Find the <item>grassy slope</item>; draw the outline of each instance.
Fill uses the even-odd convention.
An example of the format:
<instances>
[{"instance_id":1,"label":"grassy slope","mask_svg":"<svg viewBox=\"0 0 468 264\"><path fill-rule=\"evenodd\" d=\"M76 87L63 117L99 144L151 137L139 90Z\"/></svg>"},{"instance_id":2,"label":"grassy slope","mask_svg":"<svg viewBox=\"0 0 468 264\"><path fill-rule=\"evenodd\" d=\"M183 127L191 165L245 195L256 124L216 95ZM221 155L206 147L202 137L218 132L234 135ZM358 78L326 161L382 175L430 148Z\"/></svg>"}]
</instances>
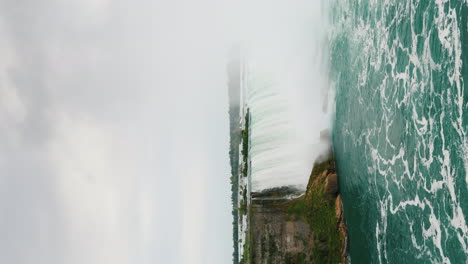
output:
<instances>
[{"instance_id":1,"label":"grassy slope","mask_svg":"<svg viewBox=\"0 0 468 264\"><path fill-rule=\"evenodd\" d=\"M314 234L315 246L313 249L313 263L339 263L341 260L341 247L343 238L337 227L337 220L335 213L334 198L324 193L324 188L325 182L324 171L335 172L334 159L330 158L329 160L315 164L308 183L306 195L291 201L288 205L288 213L291 218L306 220Z\"/></svg>"}]
</instances>

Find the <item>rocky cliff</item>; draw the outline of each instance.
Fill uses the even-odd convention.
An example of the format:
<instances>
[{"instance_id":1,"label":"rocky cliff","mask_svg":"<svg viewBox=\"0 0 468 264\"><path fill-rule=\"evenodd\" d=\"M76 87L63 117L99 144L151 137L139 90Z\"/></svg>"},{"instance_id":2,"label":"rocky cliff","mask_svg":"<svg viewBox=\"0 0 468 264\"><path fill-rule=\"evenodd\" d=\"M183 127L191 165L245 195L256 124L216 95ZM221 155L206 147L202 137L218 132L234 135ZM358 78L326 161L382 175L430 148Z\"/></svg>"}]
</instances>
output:
<instances>
[{"instance_id":1,"label":"rocky cliff","mask_svg":"<svg viewBox=\"0 0 468 264\"><path fill-rule=\"evenodd\" d=\"M251 263L260 264L274 264L329 263L346 263L347 241L346 227L342 215L341 198L339 194L338 176L335 169L334 159L330 158L326 161L314 165L305 194L297 199L281 199L276 191L264 192L252 200L250 214L250 234L251 242L250 249Z\"/></svg>"},{"instance_id":2,"label":"rocky cliff","mask_svg":"<svg viewBox=\"0 0 468 264\"><path fill-rule=\"evenodd\" d=\"M264 264L281 263L306 263L305 260L310 258L311 250L313 243L313 235L307 222L301 219L294 219L289 216L288 211L288 207L289 201L273 200L275 201L261 200L253 200L251 206L251 213L252 255L252 263Z\"/></svg>"}]
</instances>

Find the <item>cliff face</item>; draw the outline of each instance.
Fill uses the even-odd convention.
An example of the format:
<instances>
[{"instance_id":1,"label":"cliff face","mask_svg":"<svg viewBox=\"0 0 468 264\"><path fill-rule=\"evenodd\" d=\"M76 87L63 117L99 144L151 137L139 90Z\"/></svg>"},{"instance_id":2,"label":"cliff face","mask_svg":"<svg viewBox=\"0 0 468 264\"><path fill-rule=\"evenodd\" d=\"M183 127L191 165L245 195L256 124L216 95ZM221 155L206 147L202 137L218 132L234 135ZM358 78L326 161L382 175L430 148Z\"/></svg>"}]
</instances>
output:
<instances>
[{"instance_id":1,"label":"cliff face","mask_svg":"<svg viewBox=\"0 0 468 264\"><path fill-rule=\"evenodd\" d=\"M314 248L313 263L347 263L347 231L343 216L343 211L341 197L339 193L339 178L336 171L335 162L334 158L330 158L323 162L315 164L311 174L304 199L305 199L306 208L302 214L315 232L315 241L316 247Z\"/></svg>"},{"instance_id":2,"label":"cliff face","mask_svg":"<svg viewBox=\"0 0 468 264\"><path fill-rule=\"evenodd\" d=\"M254 200L251 205L252 214L251 223L252 247L252 263L266 264L281 263L309 263L304 260L310 259L311 249L313 246L313 235L308 224L304 221L291 218L287 211L288 207L288 201L274 202L269 202Z\"/></svg>"},{"instance_id":3,"label":"cliff face","mask_svg":"<svg viewBox=\"0 0 468 264\"><path fill-rule=\"evenodd\" d=\"M278 198L277 191L263 193L252 200L250 213L251 263L260 264L274 264L331 263L346 263L347 245L347 238L346 227L342 215L342 206L338 186L338 179L333 158L314 165L305 194L299 198L291 200Z\"/></svg>"}]
</instances>

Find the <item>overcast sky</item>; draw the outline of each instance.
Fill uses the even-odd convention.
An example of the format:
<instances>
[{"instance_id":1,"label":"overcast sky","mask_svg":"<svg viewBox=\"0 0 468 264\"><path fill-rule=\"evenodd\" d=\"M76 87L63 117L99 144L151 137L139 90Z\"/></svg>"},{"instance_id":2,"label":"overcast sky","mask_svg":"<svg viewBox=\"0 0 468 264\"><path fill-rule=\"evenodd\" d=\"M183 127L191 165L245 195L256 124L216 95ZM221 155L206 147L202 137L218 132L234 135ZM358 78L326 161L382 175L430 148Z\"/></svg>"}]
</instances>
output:
<instances>
[{"instance_id":1,"label":"overcast sky","mask_svg":"<svg viewBox=\"0 0 468 264\"><path fill-rule=\"evenodd\" d=\"M14 1L4 0L0 6L0 231L0 263L61 263L97 264L110 263L230 263L232 253L228 153L228 127L225 52L226 47L220 25L216 24L218 4L207 0L197 4L192 1L119 1L94 0L58 1Z\"/></svg>"},{"instance_id":2,"label":"overcast sky","mask_svg":"<svg viewBox=\"0 0 468 264\"><path fill-rule=\"evenodd\" d=\"M294 20L295 13L313 15L311 7L304 9L304 1L293 1L291 5L260 0L252 8L238 1L218 0L135 1L121 0L0 0L0 263L19 264L97 264L110 263L219 264L232 262L232 235L228 155L228 102L226 84L226 60L229 48L240 39L257 39L257 47L269 42L278 25L283 25L281 32L289 32L288 23ZM291 31L297 36L304 36L304 30ZM254 33L269 27L265 36ZM288 16L276 16L289 7ZM300 37L292 40L307 45ZM269 22L277 21L270 29Z\"/></svg>"}]
</instances>

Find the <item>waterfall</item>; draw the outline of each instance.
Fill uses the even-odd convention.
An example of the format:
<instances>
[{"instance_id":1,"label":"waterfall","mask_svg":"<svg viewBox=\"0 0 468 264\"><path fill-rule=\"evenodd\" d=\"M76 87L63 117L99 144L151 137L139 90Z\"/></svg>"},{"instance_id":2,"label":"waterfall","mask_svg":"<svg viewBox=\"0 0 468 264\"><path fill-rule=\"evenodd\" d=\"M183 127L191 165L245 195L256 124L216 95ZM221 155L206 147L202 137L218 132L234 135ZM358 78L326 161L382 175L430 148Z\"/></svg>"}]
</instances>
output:
<instances>
[{"instance_id":1,"label":"waterfall","mask_svg":"<svg viewBox=\"0 0 468 264\"><path fill-rule=\"evenodd\" d=\"M289 186L301 190L305 190L314 160L321 151L325 149L324 144L320 144L318 137L320 128L311 129L307 124L311 120L304 120L303 107L298 107L302 103L291 96L291 92L302 88L292 86L292 82L280 74L275 74L274 69L268 69L252 60L244 60L243 89L245 104L244 109L249 108L251 115L250 137L251 141L249 155L251 162L251 171L252 191L256 192L271 188Z\"/></svg>"}]
</instances>

